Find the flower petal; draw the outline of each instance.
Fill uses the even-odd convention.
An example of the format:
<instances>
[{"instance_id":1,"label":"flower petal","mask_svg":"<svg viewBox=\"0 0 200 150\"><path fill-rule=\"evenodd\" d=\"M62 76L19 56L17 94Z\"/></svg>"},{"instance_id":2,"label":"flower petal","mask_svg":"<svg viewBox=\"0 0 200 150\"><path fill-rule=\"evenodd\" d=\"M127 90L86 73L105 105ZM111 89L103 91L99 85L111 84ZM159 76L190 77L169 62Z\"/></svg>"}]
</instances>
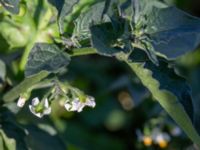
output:
<instances>
[{"instance_id":1,"label":"flower petal","mask_svg":"<svg viewBox=\"0 0 200 150\"><path fill-rule=\"evenodd\" d=\"M44 115L45 114L39 113L35 113L34 115L40 118L42 118Z\"/></svg>"},{"instance_id":2,"label":"flower petal","mask_svg":"<svg viewBox=\"0 0 200 150\"><path fill-rule=\"evenodd\" d=\"M72 106L71 107L71 103L70 105L68 102L64 104L65 109L68 111L70 111Z\"/></svg>"},{"instance_id":3,"label":"flower petal","mask_svg":"<svg viewBox=\"0 0 200 150\"><path fill-rule=\"evenodd\" d=\"M21 108L23 107L26 101L26 99L22 97L20 97L17 102L17 106Z\"/></svg>"},{"instance_id":4,"label":"flower petal","mask_svg":"<svg viewBox=\"0 0 200 150\"><path fill-rule=\"evenodd\" d=\"M51 107L50 107L46 109L45 109L43 113L45 115L49 115L51 112Z\"/></svg>"},{"instance_id":5,"label":"flower petal","mask_svg":"<svg viewBox=\"0 0 200 150\"><path fill-rule=\"evenodd\" d=\"M49 102L47 98L44 100L44 106L45 108L49 108Z\"/></svg>"},{"instance_id":6,"label":"flower petal","mask_svg":"<svg viewBox=\"0 0 200 150\"><path fill-rule=\"evenodd\" d=\"M74 111L81 112L85 105L84 103L80 102L79 98L78 98L73 101L72 102L72 106L71 111Z\"/></svg>"},{"instance_id":7,"label":"flower petal","mask_svg":"<svg viewBox=\"0 0 200 150\"><path fill-rule=\"evenodd\" d=\"M32 99L32 104L31 102L32 106L37 106L40 102L37 96L36 98Z\"/></svg>"},{"instance_id":8,"label":"flower petal","mask_svg":"<svg viewBox=\"0 0 200 150\"><path fill-rule=\"evenodd\" d=\"M87 96L85 104L86 105L90 107L93 107L93 109L96 105L94 98L95 97L89 96Z\"/></svg>"},{"instance_id":9,"label":"flower petal","mask_svg":"<svg viewBox=\"0 0 200 150\"><path fill-rule=\"evenodd\" d=\"M86 105L80 102L78 108L77 107L77 112L81 112L85 106Z\"/></svg>"}]
</instances>

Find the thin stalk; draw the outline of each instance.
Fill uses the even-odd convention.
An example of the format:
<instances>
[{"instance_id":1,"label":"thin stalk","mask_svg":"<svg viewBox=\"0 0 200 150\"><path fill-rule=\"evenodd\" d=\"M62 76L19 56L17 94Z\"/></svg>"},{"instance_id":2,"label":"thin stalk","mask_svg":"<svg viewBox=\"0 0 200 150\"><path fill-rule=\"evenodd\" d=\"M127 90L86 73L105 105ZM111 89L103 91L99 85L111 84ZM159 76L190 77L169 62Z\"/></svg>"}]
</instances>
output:
<instances>
[{"instance_id":1,"label":"thin stalk","mask_svg":"<svg viewBox=\"0 0 200 150\"><path fill-rule=\"evenodd\" d=\"M30 40L29 43L26 47L23 54L19 67L20 71L24 71L25 70L26 62L27 64L29 54L35 43L37 42L38 38L42 31L48 24L51 18L52 14L52 10L49 8L43 18L40 22L40 23L37 28L34 34L34 32L33 33L34 35L33 36Z\"/></svg>"},{"instance_id":2,"label":"thin stalk","mask_svg":"<svg viewBox=\"0 0 200 150\"><path fill-rule=\"evenodd\" d=\"M86 55L97 54L97 52L95 48L89 47L87 48L77 48L72 50L72 54L71 52L70 55L71 57L80 56Z\"/></svg>"}]
</instances>

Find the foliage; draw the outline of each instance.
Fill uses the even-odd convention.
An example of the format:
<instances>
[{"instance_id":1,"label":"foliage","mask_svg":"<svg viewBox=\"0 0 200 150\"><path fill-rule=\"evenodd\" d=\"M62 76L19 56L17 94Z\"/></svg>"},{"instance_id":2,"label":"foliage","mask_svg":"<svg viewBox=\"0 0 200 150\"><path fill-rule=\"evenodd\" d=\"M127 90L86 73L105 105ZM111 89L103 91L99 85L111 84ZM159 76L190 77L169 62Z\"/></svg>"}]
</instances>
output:
<instances>
[{"instance_id":1,"label":"foliage","mask_svg":"<svg viewBox=\"0 0 200 150\"><path fill-rule=\"evenodd\" d=\"M65 135L66 129L65 124L61 118L68 118L74 111L81 112L85 106L94 107L96 104L93 97L88 95L70 82L69 73L74 68L70 66L76 56L93 54L97 54L109 57L114 57L118 60L129 66L136 76L140 79L141 83L135 83L131 86L143 84L149 90L153 97L177 123L192 141L195 144L200 147L199 127L200 121L199 117L198 84L193 93L190 87L194 88L196 79L190 75L186 76L191 80L192 86L189 85L186 79L183 75L183 70L186 59L195 55L191 52L196 49L200 43L200 19L196 17L192 16L173 6L169 6L165 3L158 0L55 0L42 1L38 0L31 1L23 0L19 1L5 0L0 0L2 10L0 17L0 40L1 44L0 49L1 53L0 58L0 77L1 116L0 145L2 149L65 149L66 145L57 134L59 133L62 138L66 138L73 144L68 146L69 149L73 149L73 145L79 144L85 148L89 148L80 141L73 140L80 137L74 137L81 127L74 122L69 123L69 134ZM41 124L29 125L33 123L26 113L25 107L30 99L32 100L28 107L34 115L40 117L51 113L50 117ZM113 111L111 118L116 115L119 120L112 120L107 122L106 125L112 128L123 126L122 124L125 114L120 111ZM82 76L81 73L91 78L97 78L100 73L98 70L84 70L84 61L74 67L79 67L80 73L76 72L76 76ZM91 121L90 117L92 115L86 111L86 116L82 118L88 122L88 128L94 124L98 124L98 120ZM89 137L96 135L87 135L87 129L80 131L81 139L87 137L88 140L93 140ZM106 77L101 77L98 84L99 90L106 85ZM120 143L106 148L107 149L125 148L124 144ZM96 144L100 145L107 142L102 134L99 141ZM118 139L107 138L108 142L115 143ZM60 106L70 112L64 115ZM98 57L95 55L91 55L91 59ZM94 63L92 67L97 67L98 63ZM100 110L96 115L102 114ZM142 135L144 142L146 137ZM142 94L146 93L143 88ZM156 143L162 148L163 145ZM15 115L20 117L15 119ZM51 140L51 144L46 144ZM94 149L91 145L89 149ZM187 55L190 51L191 55ZM19 107L23 107L22 111Z\"/></svg>"}]
</instances>

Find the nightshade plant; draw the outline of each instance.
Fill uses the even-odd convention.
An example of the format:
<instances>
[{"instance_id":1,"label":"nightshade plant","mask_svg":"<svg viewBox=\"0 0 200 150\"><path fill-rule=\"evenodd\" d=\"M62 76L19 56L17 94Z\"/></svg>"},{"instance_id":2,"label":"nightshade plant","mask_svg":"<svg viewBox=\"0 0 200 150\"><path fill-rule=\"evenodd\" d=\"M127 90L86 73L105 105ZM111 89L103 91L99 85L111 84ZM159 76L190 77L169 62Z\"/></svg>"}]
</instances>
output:
<instances>
[{"instance_id":1,"label":"nightshade plant","mask_svg":"<svg viewBox=\"0 0 200 150\"><path fill-rule=\"evenodd\" d=\"M29 106L32 113L39 117L51 113L51 102L56 100L63 99L66 110L81 112L85 106L95 107L95 103L94 98L65 82L59 78L65 70L73 57L82 55L97 54L115 58L127 64L135 73L141 81L147 88L158 102L177 123L194 143L200 147L199 125L200 125L199 119L194 112L193 103L190 86L181 74L174 69L174 61L179 57L197 48L200 43L200 19L192 16L180 10L173 6L169 6L163 2L158 0L51 0L40 2L45 9L38 18L33 22L30 17L32 12L26 12L26 4L28 8L30 2L25 0L20 1L16 0L1 0L0 3L9 13L5 11L1 16L2 23L0 25L0 29L4 26L11 26L6 30L1 30L2 39L6 39L7 45L11 50L20 47L25 47L19 65L20 71L25 73L25 79L18 85L14 87L2 97L5 103L7 103L18 100L18 106L22 108L26 101L30 100L31 92L37 89L45 89L46 91L42 98L35 97ZM0 80L5 81L5 64L0 60ZM15 38L15 35L21 36L21 40ZM28 21L30 26L23 26ZM32 8L32 11L39 11L35 8ZM34 22L38 27L33 28ZM15 27L23 29L17 31Z\"/></svg>"}]
</instances>

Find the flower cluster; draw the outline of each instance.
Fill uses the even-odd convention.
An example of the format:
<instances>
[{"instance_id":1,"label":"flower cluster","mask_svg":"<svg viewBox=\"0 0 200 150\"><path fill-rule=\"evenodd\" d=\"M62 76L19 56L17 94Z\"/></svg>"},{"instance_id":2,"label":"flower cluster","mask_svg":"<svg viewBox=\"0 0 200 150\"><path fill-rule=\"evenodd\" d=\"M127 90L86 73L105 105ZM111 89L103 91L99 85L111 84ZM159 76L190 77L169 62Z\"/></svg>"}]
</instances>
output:
<instances>
[{"instance_id":1,"label":"flower cluster","mask_svg":"<svg viewBox=\"0 0 200 150\"><path fill-rule=\"evenodd\" d=\"M139 131L137 132L139 141L142 141L145 146L149 146L148 147L153 145L153 144L157 145L161 148L166 148L168 145L171 139L169 134L165 132L160 131L160 129L156 128L150 133L152 134L144 135Z\"/></svg>"},{"instance_id":2,"label":"flower cluster","mask_svg":"<svg viewBox=\"0 0 200 150\"><path fill-rule=\"evenodd\" d=\"M88 106L93 108L97 105L96 104L93 97L89 96L87 96L85 100L86 101L81 101L80 98L76 98L72 101L67 100L64 105L65 109L68 111L74 111L81 112L85 106Z\"/></svg>"},{"instance_id":3,"label":"flower cluster","mask_svg":"<svg viewBox=\"0 0 200 150\"><path fill-rule=\"evenodd\" d=\"M78 97L75 98L71 100L72 99L67 99L64 104L65 109L68 111L72 111L81 112L85 106L88 106L94 108L96 105L94 98L91 96L86 96L85 100L82 100ZM51 107L49 103L50 103L48 99L46 98L40 101L38 97L34 98L33 97L31 104L29 106L30 111L36 116L40 118L41 118L45 115L49 115L51 112ZM20 97L17 103L18 108L19 107L23 107L26 101L26 99L22 97Z\"/></svg>"},{"instance_id":4,"label":"flower cluster","mask_svg":"<svg viewBox=\"0 0 200 150\"><path fill-rule=\"evenodd\" d=\"M160 148L166 148L167 147L169 142L170 142L171 139L169 134L165 132L163 132L159 130L154 129L152 134L152 138L155 144L159 145Z\"/></svg>"}]
</instances>

